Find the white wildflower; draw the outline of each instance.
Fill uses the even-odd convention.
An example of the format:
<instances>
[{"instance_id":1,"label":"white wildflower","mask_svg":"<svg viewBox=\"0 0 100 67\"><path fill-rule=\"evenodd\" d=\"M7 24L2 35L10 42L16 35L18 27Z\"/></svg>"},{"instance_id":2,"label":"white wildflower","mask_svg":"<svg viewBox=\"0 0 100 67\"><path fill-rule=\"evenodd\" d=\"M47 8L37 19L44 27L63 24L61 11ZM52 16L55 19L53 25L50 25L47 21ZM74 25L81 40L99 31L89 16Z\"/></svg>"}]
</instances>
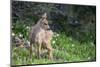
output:
<instances>
[{"instance_id":1,"label":"white wildflower","mask_svg":"<svg viewBox=\"0 0 100 67\"><path fill-rule=\"evenodd\" d=\"M95 45L91 42L90 44L93 46Z\"/></svg>"},{"instance_id":2,"label":"white wildflower","mask_svg":"<svg viewBox=\"0 0 100 67\"><path fill-rule=\"evenodd\" d=\"M55 31L53 37L58 37L60 35L57 33Z\"/></svg>"},{"instance_id":3,"label":"white wildflower","mask_svg":"<svg viewBox=\"0 0 100 67\"><path fill-rule=\"evenodd\" d=\"M72 44L72 48L73 47L76 45Z\"/></svg>"},{"instance_id":4,"label":"white wildflower","mask_svg":"<svg viewBox=\"0 0 100 67\"><path fill-rule=\"evenodd\" d=\"M21 34L19 34L19 37L23 37L23 35Z\"/></svg>"},{"instance_id":5,"label":"white wildflower","mask_svg":"<svg viewBox=\"0 0 100 67\"><path fill-rule=\"evenodd\" d=\"M88 59L91 59L91 57L88 57Z\"/></svg>"},{"instance_id":6,"label":"white wildflower","mask_svg":"<svg viewBox=\"0 0 100 67\"><path fill-rule=\"evenodd\" d=\"M72 38L69 38L70 41L72 41Z\"/></svg>"},{"instance_id":7,"label":"white wildflower","mask_svg":"<svg viewBox=\"0 0 100 67\"><path fill-rule=\"evenodd\" d=\"M15 33L12 33L12 36L15 36Z\"/></svg>"},{"instance_id":8,"label":"white wildflower","mask_svg":"<svg viewBox=\"0 0 100 67\"><path fill-rule=\"evenodd\" d=\"M56 34L57 38L59 35L60 34Z\"/></svg>"},{"instance_id":9,"label":"white wildflower","mask_svg":"<svg viewBox=\"0 0 100 67\"><path fill-rule=\"evenodd\" d=\"M52 41L53 44L55 44L55 41Z\"/></svg>"},{"instance_id":10,"label":"white wildflower","mask_svg":"<svg viewBox=\"0 0 100 67\"><path fill-rule=\"evenodd\" d=\"M30 43L27 39L27 43L30 44Z\"/></svg>"},{"instance_id":11,"label":"white wildflower","mask_svg":"<svg viewBox=\"0 0 100 67\"><path fill-rule=\"evenodd\" d=\"M27 25L26 29L30 29L29 25L28 27Z\"/></svg>"}]
</instances>

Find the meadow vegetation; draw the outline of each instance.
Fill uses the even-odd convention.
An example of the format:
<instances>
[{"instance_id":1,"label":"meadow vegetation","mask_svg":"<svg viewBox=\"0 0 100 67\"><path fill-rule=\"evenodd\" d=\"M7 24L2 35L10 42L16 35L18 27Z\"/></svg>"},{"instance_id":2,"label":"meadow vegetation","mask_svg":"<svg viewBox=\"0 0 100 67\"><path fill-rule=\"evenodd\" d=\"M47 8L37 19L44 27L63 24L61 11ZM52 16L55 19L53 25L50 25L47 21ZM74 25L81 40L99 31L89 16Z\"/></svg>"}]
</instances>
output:
<instances>
[{"instance_id":1,"label":"meadow vegetation","mask_svg":"<svg viewBox=\"0 0 100 67\"><path fill-rule=\"evenodd\" d=\"M96 18L95 20L96 14L96 10L95 12L96 7L94 6L88 6L68 5L62 4L64 5L58 4L54 4L42 3L38 3L13 1L12 4L12 21L11 30L12 30L11 34L12 36L14 35L19 37L20 35L25 41L29 41L29 33L30 29L37 21L44 12L47 12L48 16L48 22L50 23L51 29L52 29L54 33L53 38L51 42L51 44L54 50L53 53L54 58L53 60L49 60L47 56L47 54L44 54L41 59L37 59L34 54L35 54L34 51L31 59L29 56L29 49L24 47L24 48L14 46L17 44L15 42L14 44L12 40L11 47L11 64L14 65L19 65L36 64L45 64L54 63L58 63L67 62L65 63L71 62L88 61L96 61L96 25Z\"/></svg>"}]
</instances>

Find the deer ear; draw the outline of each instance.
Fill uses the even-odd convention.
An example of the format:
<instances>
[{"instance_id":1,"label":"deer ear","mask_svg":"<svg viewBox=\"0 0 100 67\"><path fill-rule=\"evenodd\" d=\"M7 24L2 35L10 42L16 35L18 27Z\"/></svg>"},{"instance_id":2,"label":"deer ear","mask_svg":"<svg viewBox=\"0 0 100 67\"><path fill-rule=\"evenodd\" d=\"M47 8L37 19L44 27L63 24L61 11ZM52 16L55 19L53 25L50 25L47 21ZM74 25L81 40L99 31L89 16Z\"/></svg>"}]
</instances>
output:
<instances>
[{"instance_id":1,"label":"deer ear","mask_svg":"<svg viewBox=\"0 0 100 67\"><path fill-rule=\"evenodd\" d=\"M42 16L42 18L47 18L47 13L44 13Z\"/></svg>"}]
</instances>

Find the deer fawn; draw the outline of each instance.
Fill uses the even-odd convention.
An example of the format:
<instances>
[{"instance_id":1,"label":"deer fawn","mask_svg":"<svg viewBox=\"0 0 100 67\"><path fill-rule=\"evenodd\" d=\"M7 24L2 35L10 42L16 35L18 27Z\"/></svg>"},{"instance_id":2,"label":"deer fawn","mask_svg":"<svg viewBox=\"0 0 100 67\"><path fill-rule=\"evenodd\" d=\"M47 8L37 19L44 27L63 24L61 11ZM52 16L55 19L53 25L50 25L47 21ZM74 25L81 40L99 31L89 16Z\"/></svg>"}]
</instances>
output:
<instances>
[{"instance_id":1,"label":"deer fawn","mask_svg":"<svg viewBox=\"0 0 100 67\"><path fill-rule=\"evenodd\" d=\"M51 41L53 33L51 30L47 30L50 29L47 19L47 15L48 14L44 13L40 20L37 22L37 24L32 27L30 33L29 37L30 39L30 56L32 56L32 51L33 47L32 49L32 43L34 47L38 58L41 58L40 54L41 56L41 50L42 46L46 48L48 51L49 55L49 59L52 59L53 58L52 51Z\"/></svg>"}]
</instances>

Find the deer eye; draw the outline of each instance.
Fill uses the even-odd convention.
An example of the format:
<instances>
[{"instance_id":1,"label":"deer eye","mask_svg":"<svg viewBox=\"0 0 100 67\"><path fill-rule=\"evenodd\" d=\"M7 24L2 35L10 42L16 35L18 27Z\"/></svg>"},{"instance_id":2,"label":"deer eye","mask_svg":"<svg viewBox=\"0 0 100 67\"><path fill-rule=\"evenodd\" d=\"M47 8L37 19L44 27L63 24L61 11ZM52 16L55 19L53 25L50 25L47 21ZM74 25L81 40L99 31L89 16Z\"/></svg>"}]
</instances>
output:
<instances>
[{"instance_id":1,"label":"deer eye","mask_svg":"<svg viewBox=\"0 0 100 67\"><path fill-rule=\"evenodd\" d=\"M47 25L47 23L44 23L44 25Z\"/></svg>"}]
</instances>

